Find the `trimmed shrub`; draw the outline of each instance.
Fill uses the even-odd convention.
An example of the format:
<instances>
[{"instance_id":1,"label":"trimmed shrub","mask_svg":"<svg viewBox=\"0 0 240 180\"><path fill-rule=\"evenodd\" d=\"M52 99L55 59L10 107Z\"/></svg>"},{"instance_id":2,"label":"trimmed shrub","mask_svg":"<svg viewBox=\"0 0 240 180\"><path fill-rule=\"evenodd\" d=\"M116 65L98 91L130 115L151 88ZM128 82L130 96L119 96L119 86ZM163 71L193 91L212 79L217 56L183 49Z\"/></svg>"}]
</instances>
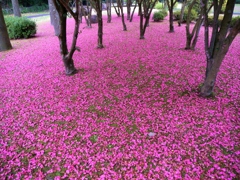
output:
<instances>
[{"instance_id":1,"label":"trimmed shrub","mask_svg":"<svg viewBox=\"0 0 240 180\"><path fill-rule=\"evenodd\" d=\"M192 9L190 15L190 21L192 21L196 19L197 19L197 14L196 10ZM181 11L176 11L175 13L174 11L174 16L175 20L180 20ZM188 14L188 10L186 9L185 8L183 18L183 22L186 22L187 20Z\"/></svg>"},{"instance_id":2,"label":"trimmed shrub","mask_svg":"<svg viewBox=\"0 0 240 180\"><path fill-rule=\"evenodd\" d=\"M10 16L5 18L5 21L7 28L10 39L17 39L24 38L28 38L36 34L36 24L35 22L30 20L26 18L20 17L14 17Z\"/></svg>"},{"instance_id":3,"label":"trimmed shrub","mask_svg":"<svg viewBox=\"0 0 240 180\"><path fill-rule=\"evenodd\" d=\"M164 19L167 15L168 14L166 10L164 9L162 9L156 12L154 12L153 17L152 19L156 22L158 22Z\"/></svg>"}]
</instances>

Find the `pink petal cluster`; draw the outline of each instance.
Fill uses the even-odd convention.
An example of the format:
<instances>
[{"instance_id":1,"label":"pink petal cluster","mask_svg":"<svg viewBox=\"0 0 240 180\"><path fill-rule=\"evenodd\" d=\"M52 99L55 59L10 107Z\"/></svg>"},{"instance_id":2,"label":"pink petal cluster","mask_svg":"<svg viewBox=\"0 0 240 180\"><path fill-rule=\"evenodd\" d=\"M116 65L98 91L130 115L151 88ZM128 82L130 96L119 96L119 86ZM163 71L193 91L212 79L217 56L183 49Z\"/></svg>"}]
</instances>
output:
<instances>
[{"instance_id":1,"label":"pink petal cluster","mask_svg":"<svg viewBox=\"0 0 240 180\"><path fill-rule=\"evenodd\" d=\"M16 40L12 41L14 49L0 54L0 179L64 179L170 179L240 179L240 123L239 118L240 96L239 92L240 86L239 76L240 72L240 35L237 36L225 58L219 73L215 90L216 97L211 99L204 99L199 97L197 91L198 87L203 81L205 70L205 57L203 47L203 31L201 31L196 51L186 51L182 49L185 45L185 27L175 27L175 33L168 33L168 20L161 23L151 23L146 32L145 40L139 40L139 21L137 15L132 23L128 23L128 32L123 32L120 18L114 16L110 24L106 23L107 17L104 17L104 49L97 49L97 25L94 24L92 29L87 29L82 25L77 45L81 47L81 52L76 52L74 56L75 64L79 70L78 74L69 77L64 74L64 68L60 57L58 41L49 22L39 25L37 37L26 40ZM68 20L68 40L71 36L74 24L72 19Z\"/></svg>"}]
</instances>

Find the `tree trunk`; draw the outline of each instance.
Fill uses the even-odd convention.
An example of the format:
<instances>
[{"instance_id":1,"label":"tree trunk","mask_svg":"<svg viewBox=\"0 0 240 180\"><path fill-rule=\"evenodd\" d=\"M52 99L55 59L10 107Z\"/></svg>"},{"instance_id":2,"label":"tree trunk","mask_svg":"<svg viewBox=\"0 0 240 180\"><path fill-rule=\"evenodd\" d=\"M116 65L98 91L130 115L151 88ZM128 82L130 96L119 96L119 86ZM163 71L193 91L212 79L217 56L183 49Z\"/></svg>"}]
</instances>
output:
<instances>
[{"instance_id":1,"label":"tree trunk","mask_svg":"<svg viewBox=\"0 0 240 180\"><path fill-rule=\"evenodd\" d=\"M58 12L53 2L53 0L48 0L49 8L50 15L51 25L53 25L55 34L57 37L60 33L60 26L59 21L60 23L59 16Z\"/></svg>"},{"instance_id":2,"label":"tree trunk","mask_svg":"<svg viewBox=\"0 0 240 180\"><path fill-rule=\"evenodd\" d=\"M103 36L102 38L103 34L103 25L102 16L102 12L101 1L99 0L97 1L96 2L96 8L98 19L98 46L96 47L100 48L104 48L103 43Z\"/></svg>"},{"instance_id":3,"label":"tree trunk","mask_svg":"<svg viewBox=\"0 0 240 180\"><path fill-rule=\"evenodd\" d=\"M135 5L130 18L130 22L132 22L133 17L135 10L137 6L137 0L135 4Z\"/></svg>"},{"instance_id":4,"label":"tree trunk","mask_svg":"<svg viewBox=\"0 0 240 180\"><path fill-rule=\"evenodd\" d=\"M139 5L139 9L140 21L140 39L145 39L144 34L143 26L143 22L144 16L142 10L142 4L140 1Z\"/></svg>"},{"instance_id":5,"label":"tree trunk","mask_svg":"<svg viewBox=\"0 0 240 180\"><path fill-rule=\"evenodd\" d=\"M60 52L62 56L62 59L64 63L66 75L72 75L76 73L77 73L77 69L75 68L74 63L72 58L75 51L80 49L76 47L77 37L78 39L79 24L79 13L80 9L79 0L76 0L76 12L74 13L66 2L62 0L53 0L53 2L57 11L59 15L59 22L60 28L58 37L60 46ZM75 25L74 30L72 42L71 46L70 51L68 51L67 42L67 12L70 12L75 21Z\"/></svg>"},{"instance_id":6,"label":"tree trunk","mask_svg":"<svg viewBox=\"0 0 240 180\"><path fill-rule=\"evenodd\" d=\"M132 4L131 0L127 0L127 20L130 20L131 16L131 4Z\"/></svg>"},{"instance_id":7,"label":"tree trunk","mask_svg":"<svg viewBox=\"0 0 240 180\"><path fill-rule=\"evenodd\" d=\"M120 0L117 0L118 7L120 8L122 21L123 27L123 31L127 31L127 29L124 18L123 8Z\"/></svg>"},{"instance_id":8,"label":"tree trunk","mask_svg":"<svg viewBox=\"0 0 240 180\"><path fill-rule=\"evenodd\" d=\"M118 17L120 17L120 10L119 6L116 7L113 2L113 6ZM119 0L117 0L117 1L118 1Z\"/></svg>"},{"instance_id":9,"label":"tree trunk","mask_svg":"<svg viewBox=\"0 0 240 180\"><path fill-rule=\"evenodd\" d=\"M108 20L107 18L107 23L111 23L111 0L107 0L106 2L107 6L107 14Z\"/></svg>"},{"instance_id":10,"label":"tree trunk","mask_svg":"<svg viewBox=\"0 0 240 180\"><path fill-rule=\"evenodd\" d=\"M68 56L67 39L67 34L66 30L67 24L67 10L63 7L61 7L61 13L59 14L60 18L60 35L58 36L60 45L60 50L62 55L63 63L64 61L65 71L67 75L69 75L74 74L76 71L76 69L74 65L72 57Z\"/></svg>"},{"instance_id":11,"label":"tree trunk","mask_svg":"<svg viewBox=\"0 0 240 180\"><path fill-rule=\"evenodd\" d=\"M183 22L184 11L188 0L183 0L183 1L181 9L180 18L178 22L178 26L181 26L182 20Z\"/></svg>"},{"instance_id":12,"label":"tree trunk","mask_svg":"<svg viewBox=\"0 0 240 180\"><path fill-rule=\"evenodd\" d=\"M167 6L168 6L169 14L169 32L174 32L173 19L173 9L175 5L177 2L177 0L166 0Z\"/></svg>"},{"instance_id":13,"label":"tree trunk","mask_svg":"<svg viewBox=\"0 0 240 180\"><path fill-rule=\"evenodd\" d=\"M169 12L169 24L170 22L169 27L170 28L169 32L174 32L173 19L173 9L171 8Z\"/></svg>"},{"instance_id":14,"label":"tree trunk","mask_svg":"<svg viewBox=\"0 0 240 180\"><path fill-rule=\"evenodd\" d=\"M150 1L147 1L143 2L143 0L141 0L140 2L139 0L139 4L140 20L140 39L144 39L146 37L144 37L146 29L149 25L149 21L153 7L154 7L157 1L158 0L152 1L154 2ZM145 5L143 5L144 13L142 11L142 3ZM145 17L145 21L144 23L144 19Z\"/></svg>"},{"instance_id":15,"label":"tree trunk","mask_svg":"<svg viewBox=\"0 0 240 180\"><path fill-rule=\"evenodd\" d=\"M21 17L21 14L18 0L12 0L12 5L15 18L16 17Z\"/></svg>"},{"instance_id":16,"label":"tree trunk","mask_svg":"<svg viewBox=\"0 0 240 180\"><path fill-rule=\"evenodd\" d=\"M213 32L211 38L210 45L209 42L208 19L207 4L207 0L202 0L204 16L204 20L205 32L204 36L205 38L205 52L207 61L207 65L206 70L204 83L201 89L201 96L206 97L211 95L214 87L219 69L224 58L228 51L230 46L232 43L234 39L240 31L240 20L237 21L233 28L232 28L229 33L229 22L231 22L234 7L235 3L235 0L228 0L224 14L224 17L222 21L220 29L218 26L218 17L221 9L221 5L223 1L220 1L220 5L219 5L217 0L214 0L214 23Z\"/></svg>"},{"instance_id":17,"label":"tree trunk","mask_svg":"<svg viewBox=\"0 0 240 180\"><path fill-rule=\"evenodd\" d=\"M3 51L12 49L12 46L10 42L9 37L6 26L4 19L2 10L1 3L0 4L0 52Z\"/></svg>"},{"instance_id":18,"label":"tree trunk","mask_svg":"<svg viewBox=\"0 0 240 180\"><path fill-rule=\"evenodd\" d=\"M91 28L92 28L91 22L92 12L92 6L89 7L89 3L87 0L87 4L88 16L88 27Z\"/></svg>"}]
</instances>

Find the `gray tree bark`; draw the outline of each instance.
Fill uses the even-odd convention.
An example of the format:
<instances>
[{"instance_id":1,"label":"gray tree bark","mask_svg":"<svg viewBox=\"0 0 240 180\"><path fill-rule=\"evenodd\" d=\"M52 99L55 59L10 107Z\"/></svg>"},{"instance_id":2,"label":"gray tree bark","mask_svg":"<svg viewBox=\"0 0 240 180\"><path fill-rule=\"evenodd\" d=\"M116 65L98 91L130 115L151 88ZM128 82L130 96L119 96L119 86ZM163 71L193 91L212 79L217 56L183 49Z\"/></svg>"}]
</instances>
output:
<instances>
[{"instance_id":1,"label":"gray tree bark","mask_svg":"<svg viewBox=\"0 0 240 180\"><path fill-rule=\"evenodd\" d=\"M201 96L205 97L210 96L213 92L213 88L214 88L218 72L222 62L229 49L229 48L232 43L234 39L240 31L240 20L238 20L233 28L229 31L230 24L232 17L233 12L235 3L235 0L228 0L224 14L224 18L223 19L220 27L219 28L218 20L219 14L224 0L217 1L219 0L213 0L214 6L214 21L210 44L209 41L209 34L208 19L208 15L207 8L208 0L202 0L202 6L204 14L205 38L205 52L207 64L206 67L205 80L200 92Z\"/></svg>"},{"instance_id":2,"label":"gray tree bark","mask_svg":"<svg viewBox=\"0 0 240 180\"><path fill-rule=\"evenodd\" d=\"M173 9L175 5L177 2L177 0L166 0L167 6L168 6L169 14L169 32L174 32L173 19Z\"/></svg>"},{"instance_id":3,"label":"gray tree bark","mask_svg":"<svg viewBox=\"0 0 240 180\"><path fill-rule=\"evenodd\" d=\"M62 56L62 59L64 63L66 75L72 75L76 73L77 73L77 69L75 68L73 58L72 60L73 55L76 50L80 50L76 45L77 40L78 36L79 28L79 13L80 9L79 0L76 0L76 12L74 13L69 6L68 3L63 0L52 0L53 3L59 16L59 23L52 23L55 24L59 24L59 34L57 35L59 40L60 48L60 52ZM72 43L69 51L68 52L67 41L67 12L69 12L74 19L75 23L74 31L72 39Z\"/></svg>"},{"instance_id":4,"label":"gray tree bark","mask_svg":"<svg viewBox=\"0 0 240 180\"><path fill-rule=\"evenodd\" d=\"M9 50L12 49L12 46L10 42L9 37L6 26L4 19L2 10L1 3L0 4L0 52L3 51Z\"/></svg>"},{"instance_id":5,"label":"gray tree bark","mask_svg":"<svg viewBox=\"0 0 240 180\"><path fill-rule=\"evenodd\" d=\"M12 0L12 5L15 18L16 17L21 17L20 7L19 4L18 0Z\"/></svg>"}]
</instances>

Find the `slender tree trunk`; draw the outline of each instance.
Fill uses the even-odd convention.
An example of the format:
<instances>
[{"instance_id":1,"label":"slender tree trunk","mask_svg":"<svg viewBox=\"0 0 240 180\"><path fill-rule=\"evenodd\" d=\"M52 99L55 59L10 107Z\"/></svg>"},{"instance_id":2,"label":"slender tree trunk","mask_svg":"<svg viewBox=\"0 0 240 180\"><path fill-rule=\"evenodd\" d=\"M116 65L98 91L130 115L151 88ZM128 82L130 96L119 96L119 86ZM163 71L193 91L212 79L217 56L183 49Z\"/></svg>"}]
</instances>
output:
<instances>
[{"instance_id":1,"label":"slender tree trunk","mask_svg":"<svg viewBox=\"0 0 240 180\"><path fill-rule=\"evenodd\" d=\"M118 4L119 9L120 7L122 21L123 27L123 31L127 31L127 29L124 18L123 8L120 0L117 0Z\"/></svg>"},{"instance_id":2,"label":"slender tree trunk","mask_svg":"<svg viewBox=\"0 0 240 180\"><path fill-rule=\"evenodd\" d=\"M111 1L113 0L108 0L106 1L107 7L107 14L108 20L107 18L107 23L111 23L111 3L112 5Z\"/></svg>"},{"instance_id":3,"label":"slender tree trunk","mask_svg":"<svg viewBox=\"0 0 240 180\"><path fill-rule=\"evenodd\" d=\"M16 17L21 17L20 7L19 4L18 0L12 0L12 5L15 18Z\"/></svg>"},{"instance_id":4,"label":"slender tree trunk","mask_svg":"<svg viewBox=\"0 0 240 180\"><path fill-rule=\"evenodd\" d=\"M12 49L12 46L10 42L9 37L6 26L4 19L2 10L1 3L0 4L0 52L3 51Z\"/></svg>"},{"instance_id":5,"label":"slender tree trunk","mask_svg":"<svg viewBox=\"0 0 240 180\"><path fill-rule=\"evenodd\" d=\"M144 15L142 11L142 2L139 3L139 8L140 22L140 39L145 39L144 35L143 24Z\"/></svg>"},{"instance_id":6,"label":"slender tree trunk","mask_svg":"<svg viewBox=\"0 0 240 180\"><path fill-rule=\"evenodd\" d=\"M88 18L88 27L91 28L92 28L91 20L92 14L92 6L89 7L89 3L87 0L87 4Z\"/></svg>"},{"instance_id":7,"label":"slender tree trunk","mask_svg":"<svg viewBox=\"0 0 240 180\"><path fill-rule=\"evenodd\" d=\"M131 0L127 0L127 20L130 20L131 16L131 7L132 3Z\"/></svg>"},{"instance_id":8,"label":"slender tree trunk","mask_svg":"<svg viewBox=\"0 0 240 180\"><path fill-rule=\"evenodd\" d=\"M140 1L139 2L140 21L140 39L144 39L146 37L144 37L146 29L149 25L149 21L153 7L154 7L157 1L158 0L153 1L153 2L151 1L143 2L143 0L142 0ZM144 5L143 10L144 8L144 14L142 11L142 2ZM144 23L144 19L145 17L145 21Z\"/></svg>"},{"instance_id":9,"label":"slender tree trunk","mask_svg":"<svg viewBox=\"0 0 240 180\"><path fill-rule=\"evenodd\" d=\"M180 16L180 18L178 22L178 26L181 26L182 20L183 22L184 11L188 0L184 0L182 4Z\"/></svg>"},{"instance_id":10,"label":"slender tree trunk","mask_svg":"<svg viewBox=\"0 0 240 180\"><path fill-rule=\"evenodd\" d=\"M82 17L84 16L86 20L86 15L85 17L83 6L82 1L80 1L80 7L79 18L79 22L82 23Z\"/></svg>"},{"instance_id":11,"label":"slender tree trunk","mask_svg":"<svg viewBox=\"0 0 240 180\"><path fill-rule=\"evenodd\" d=\"M60 28L58 37L60 46L60 52L62 56L62 59L64 63L66 75L72 75L76 73L77 73L77 69L75 68L73 59L72 58L75 51L80 49L76 47L77 37L78 39L79 24L79 13L80 9L79 0L76 0L76 13L74 13L66 2L62 0L53 0L53 2L58 13L59 17L59 22ZM70 12L75 21L75 25L74 30L72 42L71 46L70 51L68 51L67 42L67 12Z\"/></svg>"},{"instance_id":12,"label":"slender tree trunk","mask_svg":"<svg viewBox=\"0 0 240 180\"><path fill-rule=\"evenodd\" d=\"M173 9L175 5L177 2L177 0L166 0L167 6L168 6L169 14L169 32L174 32L173 19Z\"/></svg>"},{"instance_id":13,"label":"slender tree trunk","mask_svg":"<svg viewBox=\"0 0 240 180\"><path fill-rule=\"evenodd\" d=\"M173 9L170 9L169 16L169 23L170 21L169 28L170 28L169 32L174 32L173 18Z\"/></svg>"},{"instance_id":14,"label":"slender tree trunk","mask_svg":"<svg viewBox=\"0 0 240 180\"><path fill-rule=\"evenodd\" d=\"M98 19L98 46L96 47L100 48L104 48L103 43L103 25L102 16L102 12L101 1L99 0L97 1L96 2L96 8Z\"/></svg>"},{"instance_id":15,"label":"slender tree trunk","mask_svg":"<svg viewBox=\"0 0 240 180\"><path fill-rule=\"evenodd\" d=\"M117 7L113 4L115 3L112 3L116 13L119 18L120 16L120 9L118 5ZM117 1L118 1L119 0L117 0Z\"/></svg>"},{"instance_id":16,"label":"slender tree trunk","mask_svg":"<svg viewBox=\"0 0 240 180\"><path fill-rule=\"evenodd\" d=\"M130 19L130 22L132 22L133 16L138 3L136 0L136 2L132 12Z\"/></svg>"}]
</instances>

